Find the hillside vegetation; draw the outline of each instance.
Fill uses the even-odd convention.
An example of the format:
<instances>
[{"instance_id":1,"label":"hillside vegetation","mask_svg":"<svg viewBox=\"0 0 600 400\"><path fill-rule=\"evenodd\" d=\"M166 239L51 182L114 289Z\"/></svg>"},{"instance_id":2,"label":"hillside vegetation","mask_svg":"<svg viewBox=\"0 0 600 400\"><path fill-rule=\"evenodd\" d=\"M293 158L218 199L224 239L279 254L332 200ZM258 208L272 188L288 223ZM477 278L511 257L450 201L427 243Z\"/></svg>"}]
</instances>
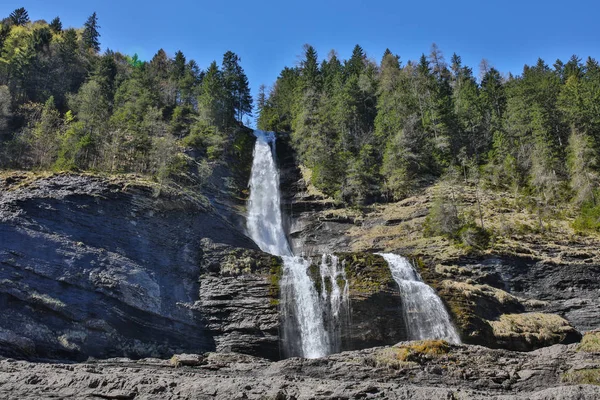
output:
<instances>
[{"instance_id":1,"label":"hillside vegetation","mask_svg":"<svg viewBox=\"0 0 600 400\"><path fill-rule=\"evenodd\" d=\"M92 171L114 173L130 172L147 175L161 181L171 178L189 183L201 183L209 177L215 164L229 156L239 156L241 120L253 110L247 78L236 54L230 51L225 53L221 65L213 62L204 70L180 51L171 56L161 48L149 62L140 60L137 55L129 55L110 50L100 54L100 26L96 13L90 16L82 28L65 28L58 16L49 23L43 20L31 21L26 10L20 7L0 22L0 167L16 169ZM198 173L185 174L192 169Z\"/></svg>"},{"instance_id":2,"label":"hillside vegetation","mask_svg":"<svg viewBox=\"0 0 600 400\"><path fill-rule=\"evenodd\" d=\"M369 58L358 44L349 60L340 60L334 50L324 60L319 62L315 48L307 45L299 66L284 69L269 92L263 86L258 99L258 128L291 133L293 145L302 164L309 170L314 187L328 196L346 204L358 206L403 199L420 192L420 188L436 181L449 190L438 190L430 215L428 229L430 233L456 238L462 235L464 229L485 229L480 211L468 216L459 214L454 186L463 181L475 189L475 201L479 205L482 188L511 193L513 198L522 198L524 206L539 217L539 230L552 210L562 210L566 204L573 204L577 214L572 226L579 231L596 231L600 229L599 185L600 181L600 66L592 57L583 61L575 55L566 62L558 60L551 66L542 60L531 66L525 65L520 76L503 75L485 60L481 63L478 77L453 53L448 64L441 50L434 43L428 56L424 55L417 61L401 61L400 57L387 50L379 63Z\"/></svg>"}]
</instances>

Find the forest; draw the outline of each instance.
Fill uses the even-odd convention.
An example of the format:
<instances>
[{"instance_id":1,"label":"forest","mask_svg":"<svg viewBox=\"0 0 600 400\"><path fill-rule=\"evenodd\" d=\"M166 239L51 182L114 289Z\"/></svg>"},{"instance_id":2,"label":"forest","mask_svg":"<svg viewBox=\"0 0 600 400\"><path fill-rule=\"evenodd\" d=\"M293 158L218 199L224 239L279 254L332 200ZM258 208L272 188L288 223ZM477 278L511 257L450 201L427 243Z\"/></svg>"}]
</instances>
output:
<instances>
[{"instance_id":1,"label":"forest","mask_svg":"<svg viewBox=\"0 0 600 400\"><path fill-rule=\"evenodd\" d=\"M538 210L569 203L574 205L580 214L577 223L581 229L600 230L600 159L600 67L596 59L573 56L566 62L558 60L551 67L541 59L533 66L525 65L520 76L504 75L484 60L479 67L479 75L475 76L472 68L463 64L459 55L453 53L448 63L441 50L434 43L428 55L423 54L418 61L401 62L401 57L386 49L379 64L371 59L358 44L349 60L340 60L334 50L321 62L314 47L306 45L302 61L297 66L284 69L271 89L261 88L257 101L259 115L257 123L260 129L291 133L293 145L301 161L312 173L311 182L324 193L347 204L359 206L374 202L402 200L417 190L438 180L450 186L460 183L516 193L527 198L531 206ZM452 201L443 202L430 211L443 219L453 212Z\"/></svg>"},{"instance_id":2,"label":"forest","mask_svg":"<svg viewBox=\"0 0 600 400\"><path fill-rule=\"evenodd\" d=\"M80 29L64 28L59 16L50 21L30 21L27 10L21 7L0 22L0 167L39 170L121 173L129 172L148 175L160 180L174 179L185 174L191 165L201 172L196 178L210 174L209 162L222 160L226 153L233 151L232 143L243 118L250 115L253 107L248 81L237 55L230 51L224 53L221 65L213 62L203 71L194 60L188 60L180 50L172 58L161 48L149 62L139 60L137 54L132 56L109 50L100 55L100 28L98 16L94 12ZM186 149L195 149L200 156L190 157Z\"/></svg>"},{"instance_id":3,"label":"forest","mask_svg":"<svg viewBox=\"0 0 600 400\"><path fill-rule=\"evenodd\" d=\"M520 75L504 75L484 59L476 72L453 53L448 62L436 44L417 61L404 61L388 49L377 63L357 44L348 60L341 60L333 50L321 61L314 47L306 45L299 65L285 68L270 89L261 86L254 110L248 79L236 54L227 50L220 64L213 62L205 69L179 51L171 57L162 49L149 61L110 50L100 54L100 24L95 12L79 29L63 27L61 19L31 21L26 9L20 7L0 22L0 168L144 174L160 181L183 179L201 181L211 174L211 166L235 154L236 134L255 110L257 128L289 134L299 162L311 172L311 184L342 205L359 207L378 202L398 201L437 181L451 186L459 182L518 194L527 198L532 208L543 210L563 204L573 204L579 214L576 224L582 229L600 230L600 67L596 59L573 56L566 62L556 60L551 67L540 58L535 65L525 65ZM439 204L438 215L452 214L453 204ZM193 167L199 174L185 174Z\"/></svg>"}]
</instances>

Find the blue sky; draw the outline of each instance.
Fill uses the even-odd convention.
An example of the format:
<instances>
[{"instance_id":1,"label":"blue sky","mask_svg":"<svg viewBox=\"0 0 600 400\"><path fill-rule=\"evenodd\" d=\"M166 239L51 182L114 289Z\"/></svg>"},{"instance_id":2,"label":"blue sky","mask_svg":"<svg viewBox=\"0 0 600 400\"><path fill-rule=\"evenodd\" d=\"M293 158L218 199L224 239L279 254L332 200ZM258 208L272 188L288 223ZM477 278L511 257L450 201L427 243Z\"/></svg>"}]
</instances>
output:
<instances>
[{"instance_id":1,"label":"blue sky","mask_svg":"<svg viewBox=\"0 0 600 400\"><path fill-rule=\"evenodd\" d=\"M223 53L230 49L239 55L255 94L261 84L271 85L283 67L296 64L305 42L314 45L321 57L325 57L330 49L336 49L342 58L347 58L355 44L360 44L369 56L379 61L386 46L405 61L418 58L422 52L428 53L431 43L436 42L448 60L454 51L476 71L481 58L487 58L499 71L519 74L524 64L533 64L540 56L551 66L558 57L566 61L572 54L600 59L600 32L597 19L600 14L600 2L587 0L566 2L530 0L480 1L349 1L312 0L296 1L163 1L157 2L133 0L109 1L40 0L20 1L4 0L0 6L0 15L6 16L14 9L23 6L28 10L31 18L49 20L58 15L66 26L80 27L94 10L98 12L102 47L120 51L131 55L137 52L141 59L149 59L162 47L171 55L181 49L188 58L194 58L203 69L214 59L220 62Z\"/></svg>"}]
</instances>

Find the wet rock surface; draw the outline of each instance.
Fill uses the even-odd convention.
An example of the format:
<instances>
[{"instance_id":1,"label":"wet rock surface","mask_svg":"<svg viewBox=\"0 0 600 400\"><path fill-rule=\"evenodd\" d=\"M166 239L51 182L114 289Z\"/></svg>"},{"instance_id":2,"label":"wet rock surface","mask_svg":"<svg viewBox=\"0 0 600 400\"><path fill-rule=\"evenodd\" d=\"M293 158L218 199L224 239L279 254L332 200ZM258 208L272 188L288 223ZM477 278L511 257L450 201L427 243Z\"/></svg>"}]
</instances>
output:
<instances>
[{"instance_id":1,"label":"wet rock surface","mask_svg":"<svg viewBox=\"0 0 600 400\"><path fill-rule=\"evenodd\" d=\"M600 354L578 352L573 345L568 346L558 345L528 353L519 353L502 350L492 350L477 346L449 346L443 354L428 353L427 344L411 342L391 347L347 352L316 360L290 359L278 362L232 353L212 353L196 356L188 354L174 357L171 361L152 359L133 361L126 359L116 359L78 364L38 364L6 359L0 361L0 397L10 399L87 398L134 399L318 399L333 398L342 399L374 398L397 399L573 399L592 400L600 397L600 386L580 384L568 381L575 371L593 371L600 366ZM405 351L413 349L420 349L405 361L400 360Z\"/></svg>"}]
</instances>

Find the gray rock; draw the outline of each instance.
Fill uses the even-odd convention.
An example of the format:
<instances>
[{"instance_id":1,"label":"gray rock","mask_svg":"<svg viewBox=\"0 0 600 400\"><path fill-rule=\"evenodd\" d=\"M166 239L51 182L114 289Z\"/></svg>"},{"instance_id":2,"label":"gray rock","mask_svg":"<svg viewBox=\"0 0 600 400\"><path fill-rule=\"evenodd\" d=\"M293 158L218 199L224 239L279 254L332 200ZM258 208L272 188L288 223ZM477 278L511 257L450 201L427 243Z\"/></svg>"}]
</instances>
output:
<instances>
[{"instance_id":1,"label":"gray rock","mask_svg":"<svg viewBox=\"0 0 600 400\"><path fill-rule=\"evenodd\" d=\"M428 399L493 399L514 400L537 399L542 400L577 399L590 400L600 398L600 387L588 385L566 386L562 381L562 374L582 362L590 364L600 362L600 355L577 353L572 346L557 345L547 352L518 353L502 350L492 350L477 346L452 346L449 353L419 358L419 362L392 363L393 359L385 358L393 348L377 348L343 353L316 360L294 358L276 362L241 354L213 353L202 355L177 355L183 360L191 360L189 366L174 368L168 363L150 359L135 361L125 359L83 364L38 364L4 359L0 361L0 397L8 399L42 399L62 397L98 398L172 399L191 398L240 399L322 399L329 398L346 399L371 398L423 400ZM529 379L518 379L522 371ZM398 346L409 346L413 343L403 343Z\"/></svg>"},{"instance_id":2,"label":"gray rock","mask_svg":"<svg viewBox=\"0 0 600 400\"><path fill-rule=\"evenodd\" d=\"M272 357L279 352L276 332L277 310L272 306L269 288L269 271L246 271L221 280L221 271L211 269L229 256L228 264L235 264L235 248L246 248L246 257L263 258L253 242L218 213L204 200L179 193L157 193L147 185L95 177L64 174L35 180L27 185L0 185L0 354L16 357L84 360L90 357L168 357L174 353L199 352L227 349ZM222 293L234 293L245 301L236 313L223 304Z\"/></svg>"}]
</instances>

